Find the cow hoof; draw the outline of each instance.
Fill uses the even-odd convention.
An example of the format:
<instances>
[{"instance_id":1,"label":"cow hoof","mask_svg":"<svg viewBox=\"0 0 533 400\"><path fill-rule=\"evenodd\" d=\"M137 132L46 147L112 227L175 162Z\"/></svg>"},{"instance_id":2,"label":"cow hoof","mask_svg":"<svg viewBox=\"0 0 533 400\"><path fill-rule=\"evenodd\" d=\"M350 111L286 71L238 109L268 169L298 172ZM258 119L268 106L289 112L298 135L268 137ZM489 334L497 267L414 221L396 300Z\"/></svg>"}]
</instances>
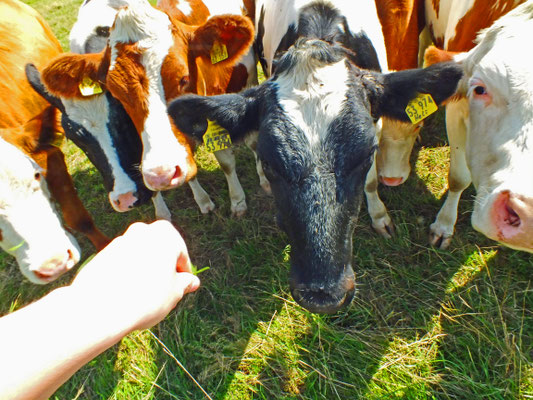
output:
<instances>
[{"instance_id":1,"label":"cow hoof","mask_svg":"<svg viewBox=\"0 0 533 400\"><path fill-rule=\"evenodd\" d=\"M260 185L264 192L268 195L272 195L272 192L270 184L267 179L266 181L260 182Z\"/></svg>"},{"instance_id":2,"label":"cow hoof","mask_svg":"<svg viewBox=\"0 0 533 400\"><path fill-rule=\"evenodd\" d=\"M215 209L215 205L210 199L207 203L200 205L199 206L201 213L205 215L211 212Z\"/></svg>"},{"instance_id":3,"label":"cow hoof","mask_svg":"<svg viewBox=\"0 0 533 400\"><path fill-rule=\"evenodd\" d=\"M391 220L387 215L387 218L383 218L379 221L375 223L372 224L373 229L379 234L386 239L391 239L393 235L394 237L395 231L394 225Z\"/></svg>"},{"instance_id":4,"label":"cow hoof","mask_svg":"<svg viewBox=\"0 0 533 400\"><path fill-rule=\"evenodd\" d=\"M167 220L167 221L171 221L171 214L169 210L167 208L166 211L158 212L156 212L156 219Z\"/></svg>"},{"instance_id":5,"label":"cow hoof","mask_svg":"<svg viewBox=\"0 0 533 400\"><path fill-rule=\"evenodd\" d=\"M432 226L430 229L429 241L431 245L437 248L444 250L448 248L451 243L452 238L452 234L447 234Z\"/></svg>"},{"instance_id":6,"label":"cow hoof","mask_svg":"<svg viewBox=\"0 0 533 400\"><path fill-rule=\"evenodd\" d=\"M232 208L232 216L238 218L242 217L246 212L247 210L247 206L245 202L243 202L231 207Z\"/></svg>"}]
</instances>

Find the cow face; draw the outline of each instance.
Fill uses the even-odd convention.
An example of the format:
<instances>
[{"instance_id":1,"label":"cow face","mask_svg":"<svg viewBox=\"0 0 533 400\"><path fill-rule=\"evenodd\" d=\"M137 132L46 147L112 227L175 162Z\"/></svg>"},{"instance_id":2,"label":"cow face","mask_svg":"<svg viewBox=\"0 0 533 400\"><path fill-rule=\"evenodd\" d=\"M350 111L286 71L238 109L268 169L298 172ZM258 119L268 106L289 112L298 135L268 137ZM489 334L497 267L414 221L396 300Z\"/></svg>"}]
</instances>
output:
<instances>
[{"instance_id":1,"label":"cow face","mask_svg":"<svg viewBox=\"0 0 533 400\"><path fill-rule=\"evenodd\" d=\"M51 282L70 269L79 261L80 253L75 239L63 229L60 219L50 201L50 196L41 169L28 157L17 148L0 138L0 245L2 249L15 257L24 276L34 283L43 284Z\"/></svg>"},{"instance_id":2,"label":"cow face","mask_svg":"<svg viewBox=\"0 0 533 400\"><path fill-rule=\"evenodd\" d=\"M410 156L415 142L420 132L423 122L415 124L398 121L387 118L383 118L380 141L376 156L376 165L380 182L387 186L398 186L406 181L411 171L410 160Z\"/></svg>"},{"instance_id":3,"label":"cow face","mask_svg":"<svg viewBox=\"0 0 533 400\"><path fill-rule=\"evenodd\" d=\"M466 130L466 160L472 181L476 188L476 196L472 218L473 227L488 237L516 249L533 252L533 181L529 172L533 170L533 71L528 53L520 50L528 46L530 38L529 33L533 27L533 3L528 2L501 19L482 36L480 44L468 53L456 56L463 66L465 75L460 85L460 94L464 96L460 103L464 117Z\"/></svg>"},{"instance_id":4,"label":"cow face","mask_svg":"<svg viewBox=\"0 0 533 400\"><path fill-rule=\"evenodd\" d=\"M41 75L33 65L29 64L26 68L26 75L32 87L49 102L62 111L62 123L66 136L82 149L101 174L112 207L119 212L125 212L136 206L146 203L154 194L144 184L139 168L141 160L142 144L132 122L121 103L111 96L109 92L104 90L103 93L84 97L56 97L48 92L41 79Z\"/></svg>"},{"instance_id":5,"label":"cow face","mask_svg":"<svg viewBox=\"0 0 533 400\"><path fill-rule=\"evenodd\" d=\"M95 53L99 52L106 47L111 27L113 23L118 9L118 5L116 0L89 0L82 3L78 12L78 17L71 30L69 36L69 42L71 51L75 53L85 54L86 53Z\"/></svg>"},{"instance_id":6,"label":"cow face","mask_svg":"<svg viewBox=\"0 0 533 400\"><path fill-rule=\"evenodd\" d=\"M259 87L247 90L241 94L206 97L184 96L171 103L169 111L179 129L200 138L207 129L207 120L214 121L230 132L234 140L239 140L249 132L259 130L257 152L271 185L277 208L279 225L287 235L292 248L290 288L294 298L299 304L313 312L330 313L350 303L355 291L355 278L352 259L353 230L357 219L365 181L377 143L375 121L383 115L402 120L408 119L404 111L409 100L415 97L417 92L431 93L438 103L453 93L461 72L455 65L441 66L437 69L406 71L387 75L361 70L347 60L344 51L320 40L299 40L280 60L275 75Z\"/></svg>"},{"instance_id":7,"label":"cow face","mask_svg":"<svg viewBox=\"0 0 533 400\"><path fill-rule=\"evenodd\" d=\"M48 66L43 73L43 79L50 93L60 97L81 98L78 87L81 82L88 77L92 80L106 86L112 95L119 100L132 120L141 139L143 146L140 169L146 186L153 190L166 190L180 185L195 175L196 169L190 144L172 125L166 113L167 101L186 91L196 92L202 76L210 76L234 64L247 49L253 37L253 29L248 19L237 16L214 17L200 27L191 27L170 19L168 15L150 6L147 1L137 0L120 9L111 32L108 46L104 52L98 55L64 55ZM215 46L224 47L227 58L211 65L211 54ZM200 69L197 64L202 64L207 70Z\"/></svg>"}]
</instances>

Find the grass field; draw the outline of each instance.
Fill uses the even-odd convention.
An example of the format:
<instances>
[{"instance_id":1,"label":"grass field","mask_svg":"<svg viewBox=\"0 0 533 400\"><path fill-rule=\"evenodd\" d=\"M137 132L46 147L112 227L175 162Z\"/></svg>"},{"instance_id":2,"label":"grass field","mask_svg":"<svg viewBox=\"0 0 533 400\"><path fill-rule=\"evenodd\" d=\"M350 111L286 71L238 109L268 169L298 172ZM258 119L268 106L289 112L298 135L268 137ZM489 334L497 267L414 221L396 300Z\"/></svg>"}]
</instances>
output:
<instances>
[{"instance_id":1,"label":"grass field","mask_svg":"<svg viewBox=\"0 0 533 400\"><path fill-rule=\"evenodd\" d=\"M396 224L397 234L392 240L383 240L373 231L364 205L354 237L354 251L358 288L356 298L348 308L332 316L312 315L295 304L288 291L290 249L283 234L275 227L273 202L259 187L252 155L247 149L237 147L238 173L247 195L249 211L242 219L231 219L226 181L211 155L199 150L199 180L218 206L213 215L201 216L187 187L164 194L174 219L188 244L192 260L198 266L211 268L201 274L202 287L183 301L162 323L150 330L134 333L81 369L76 375L58 390L52 399L207 399L183 369L187 370L213 399L468 399L533 399L533 256L501 247L471 229L470 222L474 190L466 190L460 206L457 233L448 252L428 247L428 226L435 217L445 193L448 157L442 111L429 119L423 132L423 145L417 145L411 161L415 167L407 183L397 188L381 188L381 194ZM70 169L82 199L100 228L111 236L122 233L132 221L151 221L155 211L148 205L124 214L115 213L109 204L100 177L82 153L69 143L64 145ZM23 279L13 258L0 252L0 315L8 313L73 280L75 270L48 287L34 286ZM80 0L26 0L47 18L66 50L68 32L75 19ZM87 239L77 236L86 258L94 251Z\"/></svg>"}]
</instances>

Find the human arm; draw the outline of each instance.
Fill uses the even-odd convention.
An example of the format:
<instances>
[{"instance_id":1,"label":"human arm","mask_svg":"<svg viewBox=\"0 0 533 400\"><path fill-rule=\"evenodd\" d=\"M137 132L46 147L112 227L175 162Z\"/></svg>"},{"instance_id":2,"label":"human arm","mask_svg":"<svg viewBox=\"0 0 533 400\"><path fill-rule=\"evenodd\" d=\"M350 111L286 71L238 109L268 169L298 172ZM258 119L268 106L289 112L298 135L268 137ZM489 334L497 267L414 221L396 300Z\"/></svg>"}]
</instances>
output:
<instances>
[{"instance_id":1,"label":"human arm","mask_svg":"<svg viewBox=\"0 0 533 400\"><path fill-rule=\"evenodd\" d=\"M70 286L59 288L37 301L0 319L0 399L46 399L52 394L83 365L119 341L126 335L135 330L148 328L159 322L172 310L183 295L197 289L200 281L190 273L190 264L185 243L173 226L165 221L157 221L149 225L138 223L131 225L124 235L117 238L91 260L79 273Z\"/></svg>"}]
</instances>

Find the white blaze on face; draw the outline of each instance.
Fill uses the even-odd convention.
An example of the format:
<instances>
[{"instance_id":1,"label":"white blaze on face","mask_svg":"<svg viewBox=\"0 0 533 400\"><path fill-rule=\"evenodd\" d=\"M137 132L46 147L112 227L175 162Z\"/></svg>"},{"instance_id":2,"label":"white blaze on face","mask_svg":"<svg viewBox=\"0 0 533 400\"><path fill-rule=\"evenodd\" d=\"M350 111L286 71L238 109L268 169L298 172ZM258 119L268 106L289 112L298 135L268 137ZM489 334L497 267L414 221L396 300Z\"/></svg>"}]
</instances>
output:
<instances>
[{"instance_id":1,"label":"white blaze on face","mask_svg":"<svg viewBox=\"0 0 533 400\"><path fill-rule=\"evenodd\" d=\"M280 104L286 114L295 126L301 129L304 133L312 147L324 140L331 122L339 115L346 100L347 85L349 78L345 59L334 64L320 67L315 59L308 62L300 61L289 71L280 75L276 81L279 86L278 95Z\"/></svg>"},{"instance_id":2,"label":"white blaze on face","mask_svg":"<svg viewBox=\"0 0 533 400\"><path fill-rule=\"evenodd\" d=\"M136 190L136 185L124 170L121 165L119 160L118 151L114 146L107 125L109 121L109 106L108 101L105 95L94 95L83 100L75 99L61 99L69 119L84 127L98 144L102 150L106 159L109 164L113 181L113 188L109 195L109 199L112 206L116 209L118 200L120 196L128 193L134 193Z\"/></svg>"},{"instance_id":3,"label":"white blaze on face","mask_svg":"<svg viewBox=\"0 0 533 400\"><path fill-rule=\"evenodd\" d=\"M484 35L479 45L464 58L465 77L462 82L462 88L466 92L469 105L468 131L466 148L468 164L477 193L472 222L474 227L493 239L499 240L513 247L533 251L533 74L530 55L525 49L529 48L530 34L533 30L533 2L514 10L509 18L504 17Z\"/></svg>"},{"instance_id":4,"label":"white blaze on face","mask_svg":"<svg viewBox=\"0 0 533 400\"><path fill-rule=\"evenodd\" d=\"M265 60L268 66L267 75L271 75L275 53L279 46L290 25L298 26L299 10L304 7L315 2L315 0L261 0L256 2L256 23L260 20L262 8L264 11L264 17L263 21L266 33L262 43ZM371 1L335 0L328 2L333 6L345 17L352 34L358 34L362 32L369 38L375 49L383 72L388 71L384 38L375 3Z\"/></svg>"},{"instance_id":5,"label":"white blaze on face","mask_svg":"<svg viewBox=\"0 0 533 400\"><path fill-rule=\"evenodd\" d=\"M139 0L132 1L133 5L119 11L110 38L110 44L112 51L110 71L112 70L117 57L116 45L120 43L135 43L142 52L141 62L145 72L148 85L148 111L141 134L143 149L141 168L147 186L152 189L164 189L164 187L156 187L147 180L147 175L154 175L160 171L172 177L178 166L181 175L180 182L169 182L174 186L182 184L188 171L187 156L187 151L178 141L174 135L167 112L167 107L161 72L162 65L174 42L171 29L171 22L166 14Z\"/></svg>"},{"instance_id":6,"label":"white blaze on face","mask_svg":"<svg viewBox=\"0 0 533 400\"><path fill-rule=\"evenodd\" d=\"M3 250L15 256L22 272L31 282L41 284L50 282L71 268L79 261L80 255L79 250L74 238L63 229L59 217L51 204L45 181L38 166L28 157L14 146L0 139L0 228L1 236L0 245Z\"/></svg>"}]
</instances>

